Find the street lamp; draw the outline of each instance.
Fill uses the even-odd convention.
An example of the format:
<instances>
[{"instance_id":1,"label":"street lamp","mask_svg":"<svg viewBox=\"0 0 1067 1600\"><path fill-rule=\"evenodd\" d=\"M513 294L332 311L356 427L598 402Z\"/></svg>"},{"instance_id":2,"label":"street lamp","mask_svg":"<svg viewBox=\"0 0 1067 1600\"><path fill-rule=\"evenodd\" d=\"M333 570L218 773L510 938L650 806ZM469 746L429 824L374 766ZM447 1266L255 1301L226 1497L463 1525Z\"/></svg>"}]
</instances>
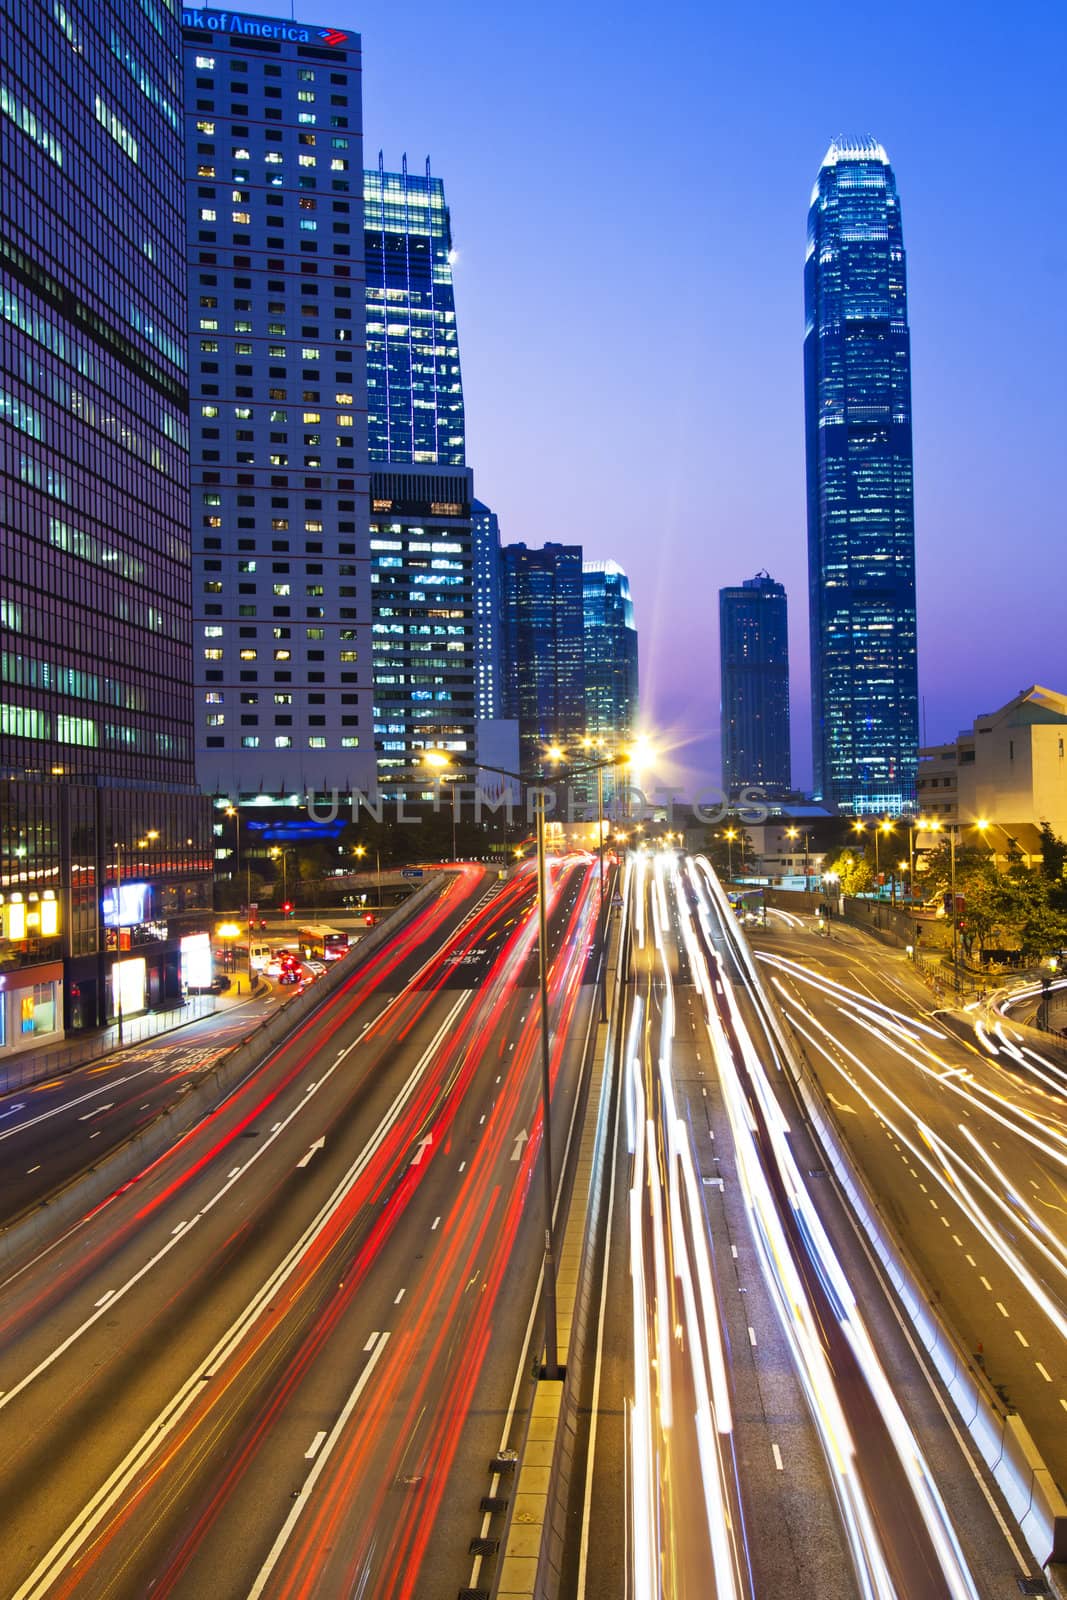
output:
<instances>
[{"instance_id":1,"label":"street lamp","mask_svg":"<svg viewBox=\"0 0 1067 1600\"><path fill-rule=\"evenodd\" d=\"M1010 867L1012 849L1020 855L1023 854L1016 838L1010 835L1002 825L983 818L976 821L974 825L984 838L989 828L995 827L1003 834L1008 844L1006 859ZM997 854L994 846L990 844L994 869L997 872Z\"/></svg>"},{"instance_id":2,"label":"street lamp","mask_svg":"<svg viewBox=\"0 0 1067 1600\"><path fill-rule=\"evenodd\" d=\"M380 850L376 848L374 852L376 867L376 885L379 912L382 908L382 894L381 877ZM359 860L367 855L366 846L358 845L354 847L353 853Z\"/></svg>"},{"instance_id":3,"label":"street lamp","mask_svg":"<svg viewBox=\"0 0 1067 1600\"><path fill-rule=\"evenodd\" d=\"M287 851L284 847L274 846L269 853L271 858L276 860L280 858L282 867L283 885L283 903L288 903L287 876Z\"/></svg>"},{"instance_id":4,"label":"street lamp","mask_svg":"<svg viewBox=\"0 0 1067 1600\"><path fill-rule=\"evenodd\" d=\"M538 784L536 791L536 823L541 1071L544 1165L545 1249L544 1253L546 1378L559 1379L556 1290L556 1272L553 1231L553 1199L551 1125L551 1094L549 1029L546 861L544 788ZM484 770L523 784L527 781L522 774L499 767L481 764ZM545 752L546 761L556 763L563 760L566 752L555 742ZM595 770L614 763L620 757L613 755L578 771ZM606 951L601 947L602 980L606 985Z\"/></svg>"},{"instance_id":5,"label":"street lamp","mask_svg":"<svg viewBox=\"0 0 1067 1600\"><path fill-rule=\"evenodd\" d=\"M727 840L728 848L728 879L733 882L732 856L732 848L733 842L737 837L737 832L733 827L725 829L723 837Z\"/></svg>"},{"instance_id":6,"label":"street lamp","mask_svg":"<svg viewBox=\"0 0 1067 1600\"><path fill-rule=\"evenodd\" d=\"M961 989L958 959L958 924L956 890L955 830L950 827L946 829L938 818L920 821L920 825L924 831L935 832L946 832L950 850L950 892L952 923L952 959L955 992L958 998Z\"/></svg>"},{"instance_id":7,"label":"street lamp","mask_svg":"<svg viewBox=\"0 0 1067 1600\"><path fill-rule=\"evenodd\" d=\"M1056 957L1050 956L1041 963L1042 1002L1041 1007L1041 1019L1040 1026L1045 1031L1051 1031L1049 1019L1050 992L1052 981L1058 968L1058 961Z\"/></svg>"},{"instance_id":8,"label":"street lamp","mask_svg":"<svg viewBox=\"0 0 1067 1600\"><path fill-rule=\"evenodd\" d=\"M809 842L810 836L808 831L804 830L803 834L804 848L804 870L805 892L809 891L810 887L809 876ZM800 836L801 831L794 826L786 829L787 837L794 841Z\"/></svg>"},{"instance_id":9,"label":"street lamp","mask_svg":"<svg viewBox=\"0 0 1067 1600\"><path fill-rule=\"evenodd\" d=\"M439 798L445 770L451 766L451 760L445 752L437 749L428 749L423 752L422 759L425 763L436 771ZM454 786L450 784L451 831L452 843L452 858L455 863L457 859L455 795Z\"/></svg>"}]
</instances>

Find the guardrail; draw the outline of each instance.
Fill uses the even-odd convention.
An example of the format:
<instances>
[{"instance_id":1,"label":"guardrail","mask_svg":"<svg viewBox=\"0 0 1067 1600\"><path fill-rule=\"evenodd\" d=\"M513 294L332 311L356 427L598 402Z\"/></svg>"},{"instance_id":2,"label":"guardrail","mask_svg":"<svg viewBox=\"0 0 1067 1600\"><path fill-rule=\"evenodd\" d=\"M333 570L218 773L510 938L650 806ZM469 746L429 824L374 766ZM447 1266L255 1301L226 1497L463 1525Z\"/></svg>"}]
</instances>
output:
<instances>
[{"instance_id":1,"label":"guardrail","mask_svg":"<svg viewBox=\"0 0 1067 1600\"><path fill-rule=\"evenodd\" d=\"M178 1005L124 1019L121 1042L116 1025L81 1039L69 1036L66 1043L39 1051L30 1051L0 1059L0 1094L19 1090L102 1057L118 1049L133 1045L214 1014L217 1004L215 995L198 995Z\"/></svg>"}]
</instances>

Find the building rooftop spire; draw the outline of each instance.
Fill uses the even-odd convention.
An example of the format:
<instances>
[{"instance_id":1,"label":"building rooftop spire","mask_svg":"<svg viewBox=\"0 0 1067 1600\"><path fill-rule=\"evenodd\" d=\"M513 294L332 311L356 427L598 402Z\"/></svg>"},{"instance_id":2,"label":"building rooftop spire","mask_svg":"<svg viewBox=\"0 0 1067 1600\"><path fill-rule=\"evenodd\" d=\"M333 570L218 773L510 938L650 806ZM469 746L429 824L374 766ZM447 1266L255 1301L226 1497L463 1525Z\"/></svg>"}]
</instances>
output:
<instances>
[{"instance_id":1,"label":"building rooftop spire","mask_svg":"<svg viewBox=\"0 0 1067 1600\"><path fill-rule=\"evenodd\" d=\"M887 166L889 165L889 158L884 146L870 135L849 136L839 135L833 138L821 164L823 168L832 167L841 161L876 160Z\"/></svg>"}]
</instances>

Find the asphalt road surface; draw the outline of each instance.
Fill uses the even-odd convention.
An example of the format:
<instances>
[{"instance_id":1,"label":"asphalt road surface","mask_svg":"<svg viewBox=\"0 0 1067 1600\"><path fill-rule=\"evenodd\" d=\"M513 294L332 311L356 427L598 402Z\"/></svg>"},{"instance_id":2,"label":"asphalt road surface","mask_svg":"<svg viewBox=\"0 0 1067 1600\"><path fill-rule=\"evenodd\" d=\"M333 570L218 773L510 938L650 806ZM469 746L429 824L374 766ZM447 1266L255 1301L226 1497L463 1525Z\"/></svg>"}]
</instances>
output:
<instances>
[{"instance_id":1,"label":"asphalt road surface","mask_svg":"<svg viewBox=\"0 0 1067 1600\"><path fill-rule=\"evenodd\" d=\"M470 1539L482 1530L490 1461L528 1397L541 1248L539 1015L529 971L536 932L531 872L502 883L471 866L297 1030L240 1088L131 1186L11 1274L0 1288L1 1592L10 1596L212 1596L453 1596L471 1577ZM554 1154L560 1171L592 1009L597 872L589 858L569 858L554 868L549 922Z\"/></svg>"}]
</instances>

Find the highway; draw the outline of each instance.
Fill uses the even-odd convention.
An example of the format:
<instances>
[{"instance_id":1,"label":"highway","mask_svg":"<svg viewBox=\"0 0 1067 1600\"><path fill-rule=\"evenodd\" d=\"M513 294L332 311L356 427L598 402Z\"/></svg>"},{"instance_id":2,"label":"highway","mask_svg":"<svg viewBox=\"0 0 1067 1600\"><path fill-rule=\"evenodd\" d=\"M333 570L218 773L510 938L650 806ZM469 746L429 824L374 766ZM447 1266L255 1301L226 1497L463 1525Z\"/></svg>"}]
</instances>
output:
<instances>
[{"instance_id":1,"label":"highway","mask_svg":"<svg viewBox=\"0 0 1067 1600\"><path fill-rule=\"evenodd\" d=\"M448 890L366 963L249 1078L140 1179L10 1273L0 1290L0 1414L2 1418L0 1592L20 1600L35 1596L373 1596L454 1594L483 1568L469 1545L493 1520L489 1463L528 1401L543 1224L536 1176L541 1137L533 879L528 869L504 883L464 865ZM560 1171L593 1004L596 867L586 856L553 865L549 924L555 1162Z\"/></svg>"},{"instance_id":2,"label":"highway","mask_svg":"<svg viewBox=\"0 0 1067 1600\"><path fill-rule=\"evenodd\" d=\"M626 1026L621 1105L617 1105L613 1207L604 1256L600 1324L580 1488L582 1534L569 1576L576 1596L787 1595L800 1591L881 1597L1008 1596L1032 1569L1004 1521L994 1496L926 1377L792 1099L756 974L724 897L706 863L663 854L632 859L628 882L633 984Z\"/></svg>"},{"instance_id":3,"label":"highway","mask_svg":"<svg viewBox=\"0 0 1067 1600\"><path fill-rule=\"evenodd\" d=\"M835 921L831 938L817 936L809 919L798 924L779 917L766 935L753 934L762 967L834 1110L838 1125L884 1212L939 1298L941 1310L1006 1399L1018 1408L1061 1488L1067 1485L1067 1076L1058 1062L1015 1035L1008 1018L987 1028L978 1018L961 1038L947 1013L938 1010L904 956Z\"/></svg>"}]
</instances>

